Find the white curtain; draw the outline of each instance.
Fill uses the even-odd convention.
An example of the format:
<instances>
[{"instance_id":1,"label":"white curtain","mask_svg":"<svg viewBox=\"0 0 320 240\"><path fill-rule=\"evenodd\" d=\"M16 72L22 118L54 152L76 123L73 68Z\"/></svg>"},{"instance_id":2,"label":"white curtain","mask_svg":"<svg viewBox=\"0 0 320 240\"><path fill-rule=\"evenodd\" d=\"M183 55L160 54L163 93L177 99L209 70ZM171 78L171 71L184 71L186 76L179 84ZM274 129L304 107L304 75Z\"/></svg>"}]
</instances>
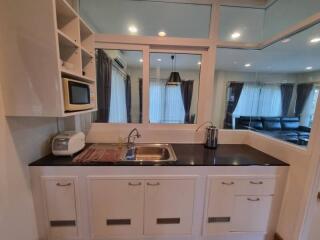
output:
<instances>
[{"instance_id":1,"label":"white curtain","mask_svg":"<svg viewBox=\"0 0 320 240\"><path fill-rule=\"evenodd\" d=\"M263 85L255 83L245 83L242 90L238 103L234 112L233 113L233 129L235 126L235 118L242 116L251 116L272 117L276 117L281 116L282 111L281 96L281 89L279 84L263 84Z\"/></svg>"},{"instance_id":2,"label":"white curtain","mask_svg":"<svg viewBox=\"0 0 320 240\"><path fill-rule=\"evenodd\" d=\"M300 123L302 126L311 127L313 120L313 118L315 111L317 100L319 94L319 90L317 88L313 88L309 96L308 97L303 110L300 116Z\"/></svg>"},{"instance_id":3,"label":"white curtain","mask_svg":"<svg viewBox=\"0 0 320 240\"><path fill-rule=\"evenodd\" d=\"M110 107L109 120L110 123L127 123L127 117L125 89L125 78L124 74L120 72L117 68L113 66L112 69L111 93Z\"/></svg>"},{"instance_id":4,"label":"white curtain","mask_svg":"<svg viewBox=\"0 0 320 240\"><path fill-rule=\"evenodd\" d=\"M261 89L259 98L259 102L257 110L256 116L271 117L277 117L281 116L282 112L282 104L281 93L281 89L280 85L272 84L266 84L261 86Z\"/></svg>"},{"instance_id":5,"label":"white curtain","mask_svg":"<svg viewBox=\"0 0 320 240\"><path fill-rule=\"evenodd\" d=\"M157 80L153 81L150 81L150 97L149 105L150 103L149 112L150 123L160 123L162 122L164 118L165 102L165 81Z\"/></svg>"},{"instance_id":6,"label":"white curtain","mask_svg":"<svg viewBox=\"0 0 320 240\"><path fill-rule=\"evenodd\" d=\"M184 123L185 113L181 92L180 86L166 86L166 81L158 79L151 79L150 84L150 95L149 117L151 123Z\"/></svg>"}]
</instances>

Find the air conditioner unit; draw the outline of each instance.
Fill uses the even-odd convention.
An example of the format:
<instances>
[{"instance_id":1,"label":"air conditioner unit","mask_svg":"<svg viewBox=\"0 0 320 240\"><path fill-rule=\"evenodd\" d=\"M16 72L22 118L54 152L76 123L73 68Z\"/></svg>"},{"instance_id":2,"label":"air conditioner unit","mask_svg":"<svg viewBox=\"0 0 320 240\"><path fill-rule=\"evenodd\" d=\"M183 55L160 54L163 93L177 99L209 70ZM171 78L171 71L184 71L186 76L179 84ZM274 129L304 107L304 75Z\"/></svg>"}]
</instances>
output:
<instances>
[{"instance_id":1,"label":"air conditioner unit","mask_svg":"<svg viewBox=\"0 0 320 240\"><path fill-rule=\"evenodd\" d=\"M120 52L122 51L116 50L105 50L105 51L109 57L113 59L114 61L118 66L120 68L124 70L128 69L127 68L127 63L123 57L122 53Z\"/></svg>"}]
</instances>

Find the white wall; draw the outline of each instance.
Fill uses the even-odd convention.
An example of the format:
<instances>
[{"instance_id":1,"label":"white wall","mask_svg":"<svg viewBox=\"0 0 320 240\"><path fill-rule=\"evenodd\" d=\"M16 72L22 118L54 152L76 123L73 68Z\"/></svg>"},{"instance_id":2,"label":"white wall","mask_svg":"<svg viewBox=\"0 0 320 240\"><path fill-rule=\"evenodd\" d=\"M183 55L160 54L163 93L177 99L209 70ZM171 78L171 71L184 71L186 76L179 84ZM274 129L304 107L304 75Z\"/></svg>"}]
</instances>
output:
<instances>
[{"instance_id":1,"label":"white wall","mask_svg":"<svg viewBox=\"0 0 320 240\"><path fill-rule=\"evenodd\" d=\"M28 167L28 163L37 159L45 155L50 151L49 144L49 140L52 135L56 133L57 127L55 118L5 118L4 108L2 86L4 80L10 80L11 72L16 70L14 77L24 76L24 73L18 71L14 66L9 64L4 50L6 47L6 53L13 53L10 48L15 44L8 44L11 38L8 29L8 20L4 11L7 10L6 5L9 1L1 1L0 14L1 29L0 30L0 55L0 239L7 240L37 240L37 232L34 209L30 185ZM21 36L24 34L19 32Z\"/></svg>"}]
</instances>

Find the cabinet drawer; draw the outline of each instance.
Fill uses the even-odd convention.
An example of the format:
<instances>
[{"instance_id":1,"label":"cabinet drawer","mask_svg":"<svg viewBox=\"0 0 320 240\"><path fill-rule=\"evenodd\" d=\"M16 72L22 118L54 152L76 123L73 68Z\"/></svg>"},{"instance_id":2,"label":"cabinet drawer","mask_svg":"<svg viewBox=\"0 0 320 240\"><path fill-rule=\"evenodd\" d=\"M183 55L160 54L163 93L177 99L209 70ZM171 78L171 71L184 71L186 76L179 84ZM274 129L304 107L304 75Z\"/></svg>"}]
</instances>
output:
<instances>
[{"instance_id":1,"label":"cabinet drawer","mask_svg":"<svg viewBox=\"0 0 320 240\"><path fill-rule=\"evenodd\" d=\"M270 213L272 204L272 196L236 196L234 199L234 208L231 220L231 231L236 232L266 232L268 228L269 218Z\"/></svg>"},{"instance_id":2,"label":"cabinet drawer","mask_svg":"<svg viewBox=\"0 0 320 240\"><path fill-rule=\"evenodd\" d=\"M75 183L74 179L70 178L44 178L43 183L47 210L49 230L51 239L60 238L73 237L77 235L77 223L76 204L75 187Z\"/></svg>"},{"instance_id":3,"label":"cabinet drawer","mask_svg":"<svg viewBox=\"0 0 320 240\"><path fill-rule=\"evenodd\" d=\"M95 238L105 237L137 236L142 234L143 224L143 212L144 190L143 180L105 179L91 179L89 184L90 188L91 202L92 230Z\"/></svg>"},{"instance_id":4,"label":"cabinet drawer","mask_svg":"<svg viewBox=\"0 0 320 240\"><path fill-rule=\"evenodd\" d=\"M245 179L240 179L236 181L236 195L270 195L274 194L275 190L276 182L275 178L247 178Z\"/></svg>"}]
</instances>

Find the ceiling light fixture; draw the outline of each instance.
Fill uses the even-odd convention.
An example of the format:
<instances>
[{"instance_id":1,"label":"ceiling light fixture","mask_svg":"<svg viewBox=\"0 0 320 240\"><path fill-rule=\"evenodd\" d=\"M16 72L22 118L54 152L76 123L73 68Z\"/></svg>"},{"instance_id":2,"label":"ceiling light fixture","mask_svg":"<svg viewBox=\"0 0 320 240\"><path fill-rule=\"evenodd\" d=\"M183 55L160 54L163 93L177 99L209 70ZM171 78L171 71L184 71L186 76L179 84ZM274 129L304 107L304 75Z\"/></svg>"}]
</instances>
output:
<instances>
[{"instance_id":1,"label":"ceiling light fixture","mask_svg":"<svg viewBox=\"0 0 320 240\"><path fill-rule=\"evenodd\" d=\"M158 36L163 37L164 37L168 34L165 33L167 32L162 31L158 32Z\"/></svg>"},{"instance_id":2,"label":"ceiling light fixture","mask_svg":"<svg viewBox=\"0 0 320 240\"><path fill-rule=\"evenodd\" d=\"M235 32L231 34L231 39L236 40L234 39L238 39L241 35L241 33L237 32Z\"/></svg>"},{"instance_id":3,"label":"ceiling light fixture","mask_svg":"<svg viewBox=\"0 0 320 240\"><path fill-rule=\"evenodd\" d=\"M141 59L140 57L139 62L142 63L143 61L142 57Z\"/></svg>"},{"instance_id":4,"label":"ceiling light fixture","mask_svg":"<svg viewBox=\"0 0 320 240\"><path fill-rule=\"evenodd\" d=\"M133 25L131 25L131 27L130 25L128 29L130 33L137 33L138 31L137 27Z\"/></svg>"},{"instance_id":5,"label":"ceiling light fixture","mask_svg":"<svg viewBox=\"0 0 320 240\"><path fill-rule=\"evenodd\" d=\"M310 40L310 43L319 43L320 41L320 37L316 37L318 38L314 38Z\"/></svg>"},{"instance_id":6,"label":"ceiling light fixture","mask_svg":"<svg viewBox=\"0 0 320 240\"><path fill-rule=\"evenodd\" d=\"M180 84L181 84L181 78L179 72L176 71L176 59L175 55L173 55L171 56L172 64L172 71L168 80L166 84L168 86L176 86Z\"/></svg>"},{"instance_id":7,"label":"ceiling light fixture","mask_svg":"<svg viewBox=\"0 0 320 240\"><path fill-rule=\"evenodd\" d=\"M285 38L287 39L284 39L280 42L284 43L287 43L291 41L291 39L289 38Z\"/></svg>"},{"instance_id":8,"label":"ceiling light fixture","mask_svg":"<svg viewBox=\"0 0 320 240\"><path fill-rule=\"evenodd\" d=\"M247 69L248 68L252 66L250 63L248 63L244 65Z\"/></svg>"},{"instance_id":9,"label":"ceiling light fixture","mask_svg":"<svg viewBox=\"0 0 320 240\"><path fill-rule=\"evenodd\" d=\"M311 66L309 66L304 69L308 70L312 70L314 68Z\"/></svg>"}]
</instances>

